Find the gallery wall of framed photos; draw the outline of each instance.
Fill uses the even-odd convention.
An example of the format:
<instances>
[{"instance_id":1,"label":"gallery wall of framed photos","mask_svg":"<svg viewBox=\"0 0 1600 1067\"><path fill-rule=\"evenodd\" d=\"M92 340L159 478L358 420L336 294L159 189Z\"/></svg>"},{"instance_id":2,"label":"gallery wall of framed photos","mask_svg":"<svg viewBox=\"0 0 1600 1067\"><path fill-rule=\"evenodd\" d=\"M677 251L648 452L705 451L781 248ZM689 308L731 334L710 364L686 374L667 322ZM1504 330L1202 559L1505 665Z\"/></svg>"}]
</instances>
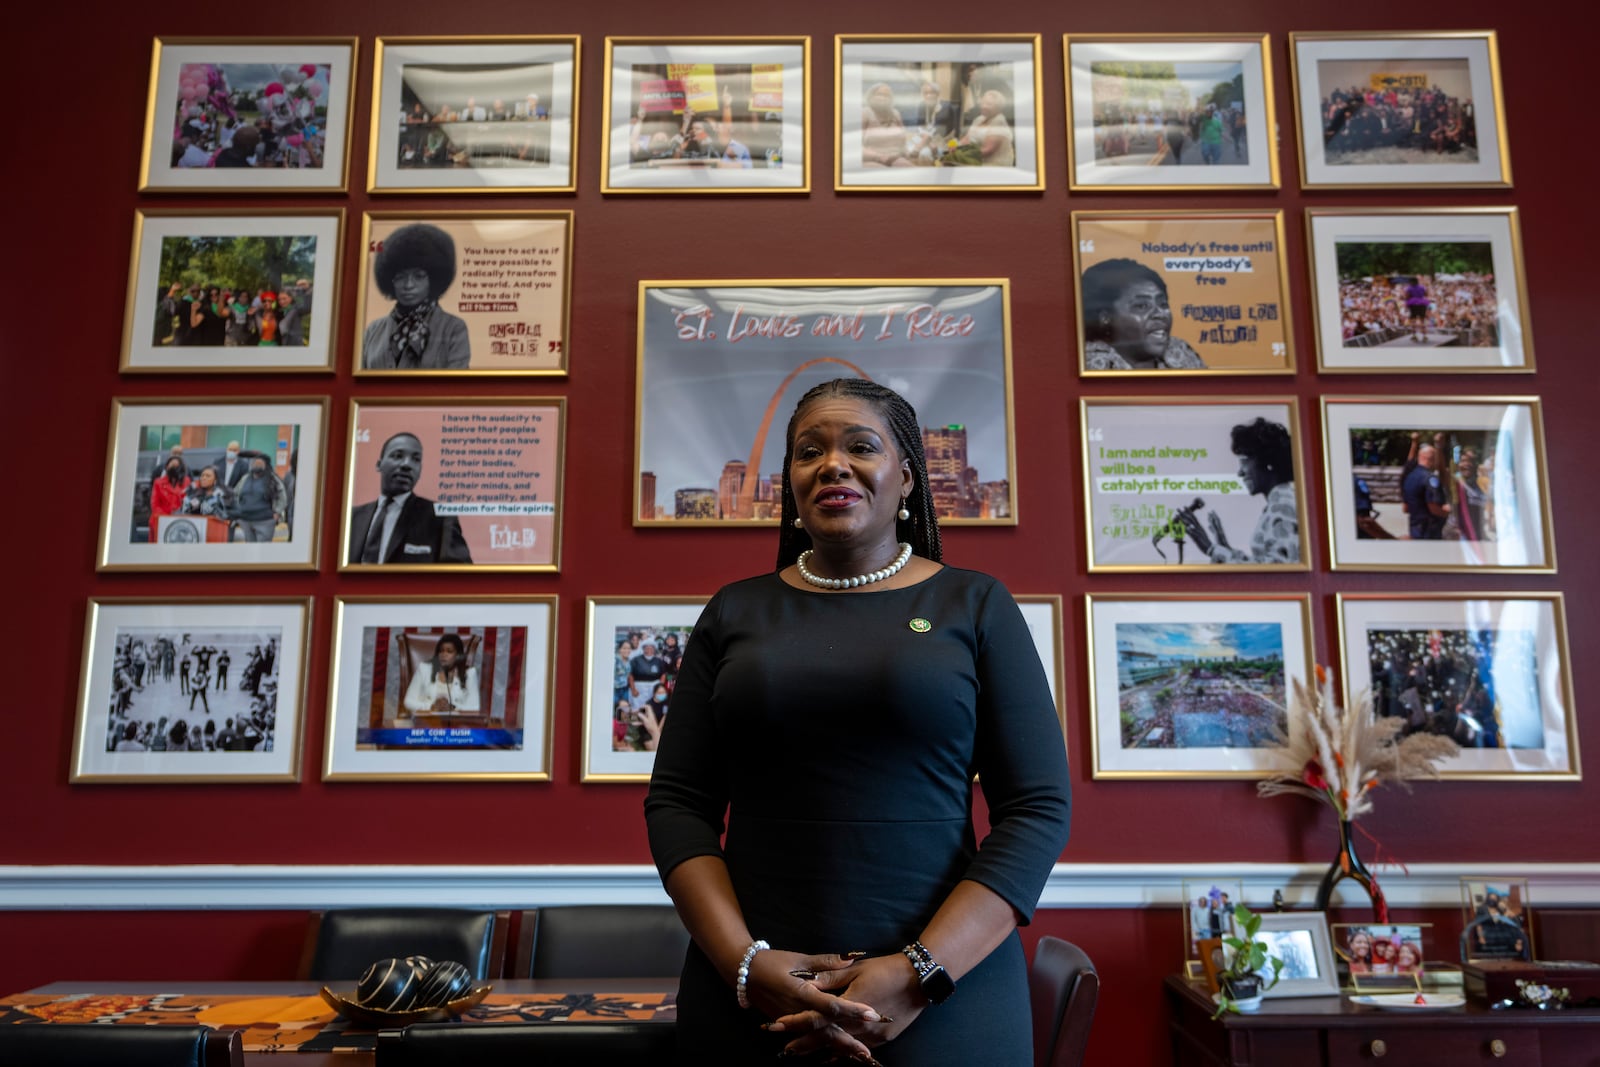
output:
<instances>
[{"instance_id":1,"label":"gallery wall of framed photos","mask_svg":"<svg viewBox=\"0 0 1600 1067\"><path fill-rule=\"evenodd\" d=\"M1090 685L1096 655L1114 672L1121 625L1185 632L1215 597L1225 629L1284 618L1282 643L1360 688L1387 647L1515 657L1542 704L1509 751L1379 804L1371 827L1407 863L1572 859L1558 812L1600 804L1579 757L1597 722L1583 701L1600 683L1582 652L1600 639L1588 435L1594 404L1583 172L1570 154L1579 105L1541 88L1545 70L1579 63L1574 37L1541 9L1492 35L1502 8L1466 0L1421 26L1350 8L1306 14L1251 0L1217 15L1166 1L1141 11L893 2L872 12L831 0L802 9L713 3L690 13L631 3L562 11L531 35L525 9L502 0L463 0L448 13L420 4L319 12L315 35L250 37L246 27L113 10L89 39L52 11L33 16L79 50L92 79L52 76L52 49L20 57L25 78L59 87L72 123L40 117L29 141L48 165L14 170L17 229L3 399L18 461L13 651L31 699L15 704L4 771L37 816L10 825L3 862L23 865L221 863L643 864L641 729L595 730L615 704L593 680L617 626L673 628L721 584L771 568L770 499L720 490L772 401L778 427L817 366L773 399L788 368L770 318L800 298L835 332L792 353L861 363L849 331L888 329L899 340L893 380L987 465L947 506L946 559L997 574L1015 594L1059 598L1059 693L1078 816L1064 863L1322 862L1332 848L1322 815L1257 801L1235 766L1122 752L1152 731L1123 732ZM215 747L196 757L198 783L114 749L118 644L164 680L185 636L217 647L204 665L214 700L221 652L272 690L289 752L235 784ZM479 675L470 725L414 716L423 729L511 730L482 696L489 672L519 680L516 734L539 746L475 779L469 758L370 775L335 747L405 706L417 659L451 628ZM175 445L194 465L266 466L252 520L149 506ZM1439 540L1413 535L1401 501L1412 434L1485 494ZM736 328L741 297L769 327L738 348L775 361L715 398L675 365L683 330ZM1294 481L1278 494L1295 529L1264 547L1252 533L1265 502L1237 476L1232 431L1259 421L1282 429ZM1169 322L1130 342L1118 307L1150 276L1169 280ZM939 331L973 306L983 341L966 355ZM267 153L286 167L183 166L221 151ZM387 478L411 500L370 546ZM380 677L351 667L361 642L387 642ZM420 318L405 275L447 294ZM283 827L269 854L228 828ZM929 318L875 314L868 302L930 307ZM185 322L192 291L218 311ZM1422 95L1442 120L1421 136Z\"/></svg>"}]
</instances>

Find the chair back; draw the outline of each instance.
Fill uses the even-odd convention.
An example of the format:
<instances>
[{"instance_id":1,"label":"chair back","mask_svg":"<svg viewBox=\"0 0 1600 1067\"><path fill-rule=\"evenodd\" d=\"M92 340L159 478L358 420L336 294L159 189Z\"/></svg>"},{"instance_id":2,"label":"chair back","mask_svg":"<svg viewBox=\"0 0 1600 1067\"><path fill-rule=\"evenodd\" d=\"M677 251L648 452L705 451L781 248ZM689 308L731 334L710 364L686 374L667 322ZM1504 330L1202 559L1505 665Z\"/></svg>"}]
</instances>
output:
<instances>
[{"instance_id":1,"label":"chair back","mask_svg":"<svg viewBox=\"0 0 1600 1067\"><path fill-rule=\"evenodd\" d=\"M499 976L504 965L508 913L449 908L401 907L343 909L311 914L299 977L322 982L358 980L372 962L386 958L424 955L436 960L453 960L464 964L478 981Z\"/></svg>"},{"instance_id":2,"label":"chair back","mask_svg":"<svg viewBox=\"0 0 1600 1067\"><path fill-rule=\"evenodd\" d=\"M398 1030L379 1031L375 1060L377 1067L451 1067L466 1063L481 1067L500 1065L551 1067L586 1067L625 1063L662 1064L673 1062L675 1051L675 1028L671 1023L633 1020L594 1023L499 1023L491 1025L417 1024Z\"/></svg>"},{"instance_id":3,"label":"chair back","mask_svg":"<svg viewBox=\"0 0 1600 1067\"><path fill-rule=\"evenodd\" d=\"M672 978L681 975L690 939L674 908L669 905L582 905L541 908L524 914L511 977L552 978Z\"/></svg>"},{"instance_id":4,"label":"chair back","mask_svg":"<svg viewBox=\"0 0 1600 1067\"><path fill-rule=\"evenodd\" d=\"M0 1063L12 1067L101 1067L110 1063L122 1067L243 1067L242 1037L238 1031L222 1031L206 1027L72 1024L51 1024L0 1025Z\"/></svg>"},{"instance_id":5,"label":"chair back","mask_svg":"<svg viewBox=\"0 0 1600 1067\"><path fill-rule=\"evenodd\" d=\"M1090 959L1079 947L1062 939L1046 935L1039 939L1029 977L1031 1010L1034 1034L1034 1067L1077 1067L1082 1061L1099 995L1099 978Z\"/></svg>"}]
</instances>

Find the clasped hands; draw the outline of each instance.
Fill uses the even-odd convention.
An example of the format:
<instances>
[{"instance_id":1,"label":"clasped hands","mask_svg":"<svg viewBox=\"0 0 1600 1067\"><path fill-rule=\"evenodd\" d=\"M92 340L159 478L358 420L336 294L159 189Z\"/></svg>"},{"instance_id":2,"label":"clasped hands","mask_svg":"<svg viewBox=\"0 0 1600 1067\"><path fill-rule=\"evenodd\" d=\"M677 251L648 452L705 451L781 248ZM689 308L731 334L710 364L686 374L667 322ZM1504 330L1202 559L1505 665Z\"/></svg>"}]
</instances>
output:
<instances>
[{"instance_id":1,"label":"clasped hands","mask_svg":"<svg viewBox=\"0 0 1600 1067\"><path fill-rule=\"evenodd\" d=\"M751 962L746 992L753 1006L773 1021L765 1025L769 1031L796 1035L783 1049L784 1056L803 1056L824 1050L865 1063L877 1063L869 1049L887 1042L903 1031L925 1007L910 962L900 954L852 959L852 955L810 955L775 949L759 952Z\"/></svg>"}]
</instances>

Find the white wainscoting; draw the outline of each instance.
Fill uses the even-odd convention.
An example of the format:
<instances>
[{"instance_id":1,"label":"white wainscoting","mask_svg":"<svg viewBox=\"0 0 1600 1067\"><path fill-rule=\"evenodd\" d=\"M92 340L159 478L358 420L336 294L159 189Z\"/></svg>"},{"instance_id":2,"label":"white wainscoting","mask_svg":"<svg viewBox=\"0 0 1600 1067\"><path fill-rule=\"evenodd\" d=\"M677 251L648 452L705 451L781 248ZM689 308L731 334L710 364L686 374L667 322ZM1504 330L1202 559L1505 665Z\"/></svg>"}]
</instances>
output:
<instances>
[{"instance_id":1,"label":"white wainscoting","mask_svg":"<svg viewBox=\"0 0 1600 1067\"><path fill-rule=\"evenodd\" d=\"M102 866L0 866L0 910L102 909L107 910L314 910L334 907L423 905L510 908L582 903L663 903L667 900L652 865L466 866L287 866L259 865ZM1178 906L1184 879L1236 879L1243 882L1246 904L1269 905L1275 890L1281 890L1289 907L1310 905L1326 867L1309 864L1057 864L1048 880L1039 905L1052 908L1136 908ZM1527 878L1534 906L1600 906L1600 862L1582 863L1411 864L1406 871L1391 867L1378 872L1388 903L1397 907L1459 907L1459 878ZM1357 885L1352 892L1335 892L1334 904L1362 905L1365 898Z\"/></svg>"}]
</instances>

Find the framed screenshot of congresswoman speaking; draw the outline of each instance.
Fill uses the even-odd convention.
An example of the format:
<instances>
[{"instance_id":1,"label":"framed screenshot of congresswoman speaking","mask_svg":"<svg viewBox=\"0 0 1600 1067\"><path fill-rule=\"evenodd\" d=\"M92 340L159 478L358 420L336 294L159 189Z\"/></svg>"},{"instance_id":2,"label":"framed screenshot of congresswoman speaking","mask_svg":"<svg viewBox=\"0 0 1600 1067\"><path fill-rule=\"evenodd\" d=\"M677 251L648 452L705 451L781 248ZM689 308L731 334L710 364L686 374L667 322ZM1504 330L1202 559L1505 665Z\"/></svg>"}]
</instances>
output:
<instances>
[{"instance_id":1,"label":"framed screenshot of congresswoman speaking","mask_svg":"<svg viewBox=\"0 0 1600 1067\"><path fill-rule=\"evenodd\" d=\"M339 571L403 568L429 571L462 570L555 572L559 570L565 399L557 397L352 400L349 459Z\"/></svg>"}]
</instances>

